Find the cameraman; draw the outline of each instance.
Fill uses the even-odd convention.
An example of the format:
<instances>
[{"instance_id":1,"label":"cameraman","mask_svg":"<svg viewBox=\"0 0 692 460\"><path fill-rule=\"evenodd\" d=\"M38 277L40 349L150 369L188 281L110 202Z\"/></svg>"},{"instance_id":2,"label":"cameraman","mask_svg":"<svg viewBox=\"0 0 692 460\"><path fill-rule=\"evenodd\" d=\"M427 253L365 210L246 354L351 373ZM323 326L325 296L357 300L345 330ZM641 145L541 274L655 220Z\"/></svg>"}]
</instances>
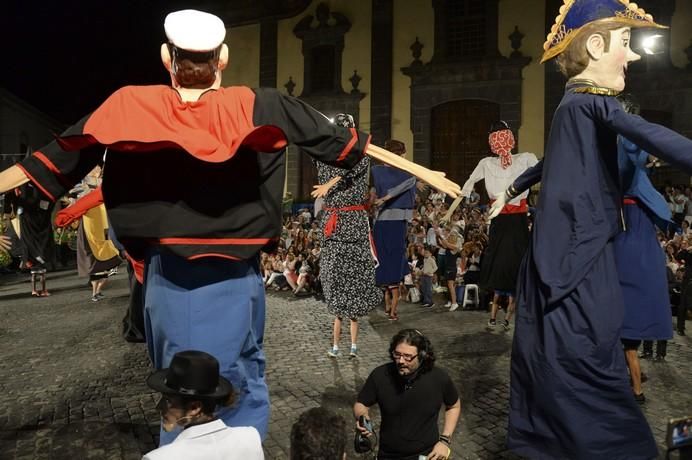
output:
<instances>
[{"instance_id":1,"label":"cameraman","mask_svg":"<svg viewBox=\"0 0 692 460\"><path fill-rule=\"evenodd\" d=\"M359 394L353 409L358 431L369 438L372 434L357 421L362 416L369 422L369 407L377 403L381 414L378 460L419 460L420 456L432 460L446 459L450 454L451 437L460 415L460 402L457 390L446 372L434 367L435 355L430 341L416 329L405 329L396 334L391 340L389 351L392 361L373 370ZM445 407L444 427L440 436L437 423L441 406Z\"/></svg>"}]
</instances>

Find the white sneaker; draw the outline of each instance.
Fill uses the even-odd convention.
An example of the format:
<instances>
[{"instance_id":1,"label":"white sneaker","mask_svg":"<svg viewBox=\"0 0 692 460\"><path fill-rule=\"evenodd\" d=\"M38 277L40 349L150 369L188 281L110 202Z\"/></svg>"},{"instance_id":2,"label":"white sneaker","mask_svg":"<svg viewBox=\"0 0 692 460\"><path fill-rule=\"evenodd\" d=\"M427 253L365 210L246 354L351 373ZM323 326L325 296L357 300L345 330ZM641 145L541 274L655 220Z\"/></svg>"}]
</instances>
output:
<instances>
[{"instance_id":1,"label":"white sneaker","mask_svg":"<svg viewBox=\"0 0 692 460\"><path fill-rule=\"evenodd\" d=\"M459 307L458 303L454 303L450 305L449 310L450 311L454 311L458 309Z\"/></svg>"},{"instance_id":2,"label":"white sneaker","mask_svg":"<svg viewBox=\"0 0 692 460\"><path fill-rule=\"evenodd\" d=\"M452 305L451 301L447 301L445 305L445 308L450 308Z\"/></svg>"}]
</instances>

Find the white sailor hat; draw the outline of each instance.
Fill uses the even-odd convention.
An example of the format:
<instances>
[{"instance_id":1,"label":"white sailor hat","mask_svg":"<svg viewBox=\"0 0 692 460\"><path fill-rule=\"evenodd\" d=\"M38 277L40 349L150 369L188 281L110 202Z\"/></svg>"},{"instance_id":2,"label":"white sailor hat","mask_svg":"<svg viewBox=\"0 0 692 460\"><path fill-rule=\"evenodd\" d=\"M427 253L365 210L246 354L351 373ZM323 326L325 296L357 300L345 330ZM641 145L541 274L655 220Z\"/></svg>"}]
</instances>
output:
<instances>
[{"instance_id":1,"label":"white sailor hat","mask_svg":"<svg viewBox=\"0 0 692 460\"><path fill-rule=\"evenodd\" d=\"M194 52L203 52L215 50L222 44L226 33L226 29L222 20L218 17L212 14L196 10L189 9L170 13L165 17L164 27L166 35L171 44L178 48Z\"/></svg>"}]
</instances>

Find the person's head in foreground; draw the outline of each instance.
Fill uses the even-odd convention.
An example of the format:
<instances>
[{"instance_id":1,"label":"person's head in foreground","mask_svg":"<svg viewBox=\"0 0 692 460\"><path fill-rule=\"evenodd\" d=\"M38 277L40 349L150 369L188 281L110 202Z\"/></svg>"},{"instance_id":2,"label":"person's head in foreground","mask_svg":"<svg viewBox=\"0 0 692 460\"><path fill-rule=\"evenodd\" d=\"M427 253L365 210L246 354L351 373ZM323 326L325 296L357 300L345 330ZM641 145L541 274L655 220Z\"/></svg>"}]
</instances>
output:
<instances>
[{"instance_id":1,"label":"person's head in foreground","mask_svg":"<svg viewBox=\"0 0 692 460\"><path fill-rule=\"evenodd\" d=\"M434 351L431 343L422 333L415 329L405 329L398 332L391 340L389 350L391 358L397 368L399 375L407 379L415 376L420 372L426 372L432 369L434 364L435 358Z\"/></svg>"},{"instance_id":2,"label":"person's head in foreground","mask_svg":"<svg viewBox=\"0 0 692 460\"><path fill-rule=\"evenodd\" d=\"M170 367L156 371L147 380L147 386L161 393L161 398L157 406L162 418L162 428L169 432L177 428L185 428L191 425L197 425L214 420L214 412L217 407L231 406L234 400L233 388L230 382L219 374L219 362L211 355L201 351L188 350L176 353L172 359Z\"/></svg>"},{"instance_id":3,"label":"person's head in foreground","mask_svg":"<svg viewBox=\"0 0 692 460\"><path fill-rule=\"evenodd\" d=\"M404 143L398 140L393 139L385 140L384 148L395 154L403 156L406 152L406 148Z\"/></svg>"},{"instance_id":4,"label":"person's head in foreground","mask_svg":"<svg viewBox=\"0 0 692 460\"><path fill-rule=\"evenodd\" d=\"M346 440L346 423L344 419L331 410L321 407L316 407L302 413L292 427L291 432L291 460L341 460L346 458L345 452Z\"/></svg>"}]
</instances>

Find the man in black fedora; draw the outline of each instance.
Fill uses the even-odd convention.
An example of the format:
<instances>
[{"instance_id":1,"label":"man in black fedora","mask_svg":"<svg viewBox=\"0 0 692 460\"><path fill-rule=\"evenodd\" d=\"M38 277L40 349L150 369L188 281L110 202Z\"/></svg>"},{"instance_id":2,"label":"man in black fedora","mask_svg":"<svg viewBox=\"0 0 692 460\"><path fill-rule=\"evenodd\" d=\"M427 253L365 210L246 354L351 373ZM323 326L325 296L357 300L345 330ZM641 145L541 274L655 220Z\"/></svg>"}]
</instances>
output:
<instances>
[{"instance_id":1,"label":"man in black fedora","mask_svg":"<svg viewBox=\"0 0 692 460\"><path fill-rule=\"evenodd\" d=\"M173 442L154 450L145 455L143 460L169 459L183 459L188 460L213 458L263 460L264 458L259 432L253 427L227 427L222 420L215 419L214 412L218 406L231 406L234 401L233 387L230 382L219 374L219 364L216 358L206 352L190 350L176 353L172 359L170 367L156 371L147 378L147 385L162 394L157 407L161 414L161 426L164 431L183 430Z\"/></svg>"}]
</instances>

